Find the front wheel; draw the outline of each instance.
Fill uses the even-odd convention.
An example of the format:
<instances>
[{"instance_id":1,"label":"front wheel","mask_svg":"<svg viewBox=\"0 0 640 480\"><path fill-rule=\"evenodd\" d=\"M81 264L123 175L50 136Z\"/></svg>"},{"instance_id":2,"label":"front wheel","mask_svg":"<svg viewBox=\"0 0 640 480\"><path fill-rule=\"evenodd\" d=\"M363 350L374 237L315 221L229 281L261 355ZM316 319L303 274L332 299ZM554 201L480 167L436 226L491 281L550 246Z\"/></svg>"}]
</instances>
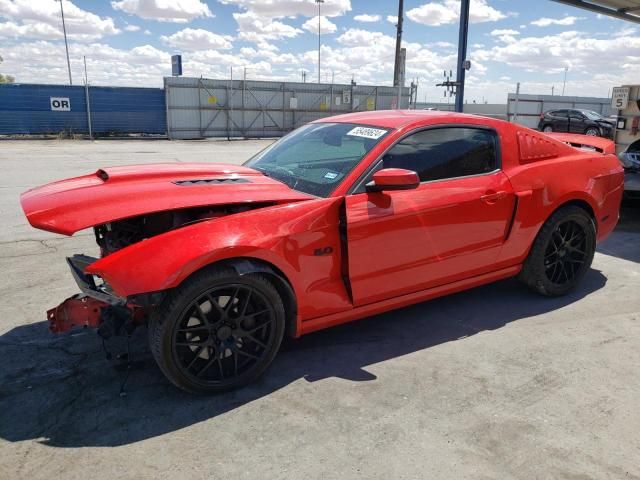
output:
<instances>
[{"instance_id":1,"label":"front wheel","mask_svg":"<svg viewBox=\"0 0 640 480\"><path fill-rule=\"evenodd\" d=\"M193 393L212 393L226 391L241 387L257 379L272 362L281 344L285 327L285 313L282 300L273 284L263 275L238 275L235 271L227 269L204 270L188 279L170 293L151 320L149 326L149 333L151 349L160 369L171 382L181 389Z\"/></svg>"},{"instance_id":2,"label":"front wheel","mask_svg":"<svg viewBox=\"0 0 640 480\"><path fill-rule=\"evenodd\" d=\"M601 134L600 130L596 127L590 127L586 130L585 134L589 136L601 136Z\"/></svg>"},{"instance_id":3,"label":"front wheel","mask_svg":"<svg viewBox=\"0 0 640 480\"><path fill-rule=\"evenodd\" d=\"M576 206L566 206L555 212L544 224L537 236L520 274L519 278L533 290L543 295L550 296L559 296L570 292L579 282L586 273L590 267L594 256L596 244L596 230L593 220L585 210Z\"/></svg>"}]
</instances>

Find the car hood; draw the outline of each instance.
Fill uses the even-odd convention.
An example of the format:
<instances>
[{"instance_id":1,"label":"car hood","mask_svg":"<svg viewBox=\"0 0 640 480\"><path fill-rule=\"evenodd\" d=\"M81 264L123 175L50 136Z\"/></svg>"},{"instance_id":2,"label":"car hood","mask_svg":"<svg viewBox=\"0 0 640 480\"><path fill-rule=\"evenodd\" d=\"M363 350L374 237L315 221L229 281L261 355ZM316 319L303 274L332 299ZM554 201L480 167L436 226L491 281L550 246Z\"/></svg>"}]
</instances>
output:
<instances>
[{"instance_id":1,"label":"car hood","mask_svg":"<svg viewBox=\"0 0 640 480\"><path fill-rule=\"evenodd\" d=\"M264 202L279 204L312 199L314 197L295 190L250 168L235 165L204 163L174 163L103 168L92 174L55 182L27 191L21 195L21 204L30 224L36 228L62 234L69 235L86 228L122 219L156 212L195 207Z\"/></svg>"}]
</instances>

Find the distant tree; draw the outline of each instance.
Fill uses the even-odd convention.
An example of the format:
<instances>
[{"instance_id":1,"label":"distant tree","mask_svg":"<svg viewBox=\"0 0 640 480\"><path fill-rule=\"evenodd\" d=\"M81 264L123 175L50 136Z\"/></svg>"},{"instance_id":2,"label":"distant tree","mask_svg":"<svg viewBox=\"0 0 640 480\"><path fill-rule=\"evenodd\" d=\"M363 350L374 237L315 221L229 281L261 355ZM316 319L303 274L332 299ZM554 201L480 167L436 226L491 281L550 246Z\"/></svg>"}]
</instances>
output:
<instances>
[{"instance_id":1,"label":"distant tree","mask_svg":"<svg viewBox=\"0 0 640 480\"><path fill-rule=\"evenodd\" d=\"M10 83L14 83L15 79L13 76L8 75L4 75L0 74L0 84ZM3 57L1 55L0 57L0 63L4 62L3 61Z\"/></svg>"}]
</instances>

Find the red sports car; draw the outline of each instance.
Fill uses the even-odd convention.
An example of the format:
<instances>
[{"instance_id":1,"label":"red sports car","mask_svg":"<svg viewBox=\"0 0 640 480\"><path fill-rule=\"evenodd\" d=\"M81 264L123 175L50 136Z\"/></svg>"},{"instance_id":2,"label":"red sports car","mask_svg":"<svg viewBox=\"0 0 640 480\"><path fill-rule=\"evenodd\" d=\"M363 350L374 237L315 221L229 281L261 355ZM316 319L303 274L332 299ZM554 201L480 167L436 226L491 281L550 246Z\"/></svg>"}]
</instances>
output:
<instances>
[{"instance_id":1,"label":"red sports car","mask_svg":"<svg viewBox=\"0 0 640 480\"><path fill-rule=\"evenodd\" d=\"M92 174L48 184L22 194L21 202L29 222L36 228L67 235L92 226L101 253L98 259L79 254L67 259L81 292L47 313L52 332L64 332L75 326L96 327L103 337L129 334L136 326L147 323L152 352L161 370L176 386L191 392L218 392L246 385L263 373L275 357L284 336L293 337L516 275L531 289L543 295L562 295L574 288L590 267L597 242L609 235L617 223L623 187L623 169L609 140L578 135L549 135L495 119L453 113L418 111L376 111L335 116L310 123L282 138L240 166L219 163L150 165L101 169Z\"/></svg>"}]
</instances>

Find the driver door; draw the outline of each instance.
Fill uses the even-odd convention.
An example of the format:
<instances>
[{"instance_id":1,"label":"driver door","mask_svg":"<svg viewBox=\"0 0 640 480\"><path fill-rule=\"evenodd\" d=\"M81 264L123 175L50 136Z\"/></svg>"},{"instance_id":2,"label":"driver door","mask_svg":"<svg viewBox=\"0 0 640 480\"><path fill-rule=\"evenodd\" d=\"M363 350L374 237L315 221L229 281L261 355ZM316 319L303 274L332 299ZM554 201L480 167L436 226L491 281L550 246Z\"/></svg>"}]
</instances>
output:
<instances>
[{"instance_id":1,"label":"driver door","mask_svg":"<svg viewBox=\"0 0 640 480\"><path fill-rule=\"evenodd\" d=\"M349 274L354 304L358 306L456 281L491 271L504 241L515 204L515 196L506 175L500 170L498 137L494 131L486 128L449 127L424 130L405 137L386 153L377 168L405 168L419 173L421 183L417 189L368 193L360 189L346 199L348 255Z\"/></svg>"}]
</instances>

